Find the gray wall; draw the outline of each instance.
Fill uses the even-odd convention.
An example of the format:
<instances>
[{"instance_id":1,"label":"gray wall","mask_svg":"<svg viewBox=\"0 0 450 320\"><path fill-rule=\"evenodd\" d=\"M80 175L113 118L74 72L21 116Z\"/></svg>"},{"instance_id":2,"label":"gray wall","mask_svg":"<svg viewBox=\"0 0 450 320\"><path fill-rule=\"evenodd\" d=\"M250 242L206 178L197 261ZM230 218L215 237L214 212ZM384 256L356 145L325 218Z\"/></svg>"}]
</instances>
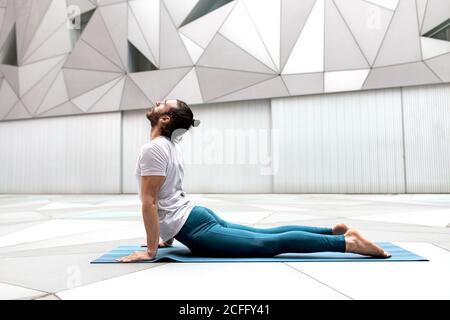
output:
<instances>
[{"instance_id":1,"label":"gray wall","mask_svg":"<svg viewBox=\"0 0 450 320\"><path fill-rule=\"evenodd\" d=\"M0 192L5 193L120 193L120 124L121 118L120 113L110 113L87 116L75 116L5 122L0 123Z\"/></svg>"},{"instance_id":2,"label":"gray wall","mask_svg":"<svg viewBox=\"0 0 450 320\"><path fill-rule=\"evenodd\" d=\"M186 134L180 145L183 151L185 164L185 190L190 193L433 193L450 193L450 84L439 85L275 99L192 106L196 117L202 120L202 125ZM134 171L139 147L149 140L149 124L142 110L100 114L2 122L0 126L0 193L133 193L137 192Z\"/></svg>"},{"instance_id":3,"label":"gray wall","mask_svg":"<svg viewBox=\"0 0 450 320\"><path fill-rule=\"evenodd\" d=\"M0 0L0 121L81 114L87 114L142 109L159 100L178 98L190 104L197 104L262 99L324 93L401 87L449 82L450 48L448 42L428 37L427 33L450 18L450 0L392 0L388 1L334 0L249 0L219 1L224 5L212 11L195 6L200 0ZM186 24L181 23L192 13L198 18Z\"/></svg>"}]
</instances>

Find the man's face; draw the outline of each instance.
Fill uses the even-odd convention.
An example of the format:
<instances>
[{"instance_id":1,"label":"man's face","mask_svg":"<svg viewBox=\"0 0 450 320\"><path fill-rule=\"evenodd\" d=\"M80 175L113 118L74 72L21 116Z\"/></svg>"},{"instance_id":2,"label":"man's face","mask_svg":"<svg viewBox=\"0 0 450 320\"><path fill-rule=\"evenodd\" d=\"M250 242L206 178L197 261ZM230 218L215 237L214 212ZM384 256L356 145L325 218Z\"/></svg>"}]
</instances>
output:
<instances>
[{"instance_id":1,"label":"man's face","mask_svg":"<svg viewBox=\"0 0 450 320\"><path fill-rule=\"evenodd\" d=\"M172 108L176 108L177 104L177 100L166 100L162 102L160 101L156 102L154 106L148 111L146 115L147 119L151 122L152 127L156 126L159 120L165 113L169 112Z\"/></svg>"}]
</instances>

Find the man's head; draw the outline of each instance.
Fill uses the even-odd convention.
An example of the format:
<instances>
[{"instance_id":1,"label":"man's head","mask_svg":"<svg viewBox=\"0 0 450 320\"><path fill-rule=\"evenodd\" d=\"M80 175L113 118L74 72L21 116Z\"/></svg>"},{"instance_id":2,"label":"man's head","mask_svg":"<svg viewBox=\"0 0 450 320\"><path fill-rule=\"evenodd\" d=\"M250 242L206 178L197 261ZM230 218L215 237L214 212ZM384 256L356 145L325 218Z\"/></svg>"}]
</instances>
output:
<instances>
[{"instance_id":1,"label":"man's head","mask_svg":"<svg viewBox=\"0 0 450 320\"><path fill-rule=\"evenodd\" d=\"M162 135L172 139L175 131L179 131L183 133L188 130L193 126L198 126L199 122L198 120L194 120L193 113L190 108L185 102L178 100L167 100L162 102L158 101L146 114L147 119L150 121L152 128L156 128L159 129Z\"/></svg>"}]
</instances>

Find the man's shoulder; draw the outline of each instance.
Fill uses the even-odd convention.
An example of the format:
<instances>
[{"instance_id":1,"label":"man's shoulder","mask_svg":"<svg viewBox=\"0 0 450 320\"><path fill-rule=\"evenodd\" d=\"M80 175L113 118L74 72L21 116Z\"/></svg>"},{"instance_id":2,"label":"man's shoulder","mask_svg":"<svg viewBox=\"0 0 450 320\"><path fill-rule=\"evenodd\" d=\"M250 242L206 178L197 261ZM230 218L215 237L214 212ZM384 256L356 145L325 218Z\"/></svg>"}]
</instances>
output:
<instances>
[{"instance_id":1,"label":"man's shoulder","mask_svg":"<svg viewBox=\"0 0 450 320\"><path fill-rule=\"evenodd\" d=\"M170 141L164 138L157 138L153 140L144 144L141 148L141 153L151 150L168 151L168 150L170 147Z\"/></svg>"}]
</instances>

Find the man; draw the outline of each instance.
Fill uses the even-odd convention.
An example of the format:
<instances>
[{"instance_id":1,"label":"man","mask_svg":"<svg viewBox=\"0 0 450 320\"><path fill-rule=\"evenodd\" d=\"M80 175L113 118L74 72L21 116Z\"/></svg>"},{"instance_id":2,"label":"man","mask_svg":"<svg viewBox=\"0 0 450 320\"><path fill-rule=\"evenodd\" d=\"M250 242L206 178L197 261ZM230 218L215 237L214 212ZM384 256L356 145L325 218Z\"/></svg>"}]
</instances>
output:
<instances>
[{"instance_id":1,"label":"man","mask_svg":"<svg viewBox=\"0 0 450 320\"><path fill-rule=\"evenodd\" d=\"M136 252L129 256L118 259L121 263L155 259L158 247L164 247L172 244L174 238L186 245L193 253L208 256L221 256L242 257L261 256L270 257L281 253L334 251L335 252L349 252L389 259L391 255L375 244L361 236L358 231L349 228L344 224L338 224L331 228L313 227L293 225L262 229L226 222L208 208L193 205L185 196L183 188L184 169L181 151L175 142L190 128L198 126L200 122L194 119L192 111L187 104L179 100L167 100L163 102L157 102L146 115L151 124L151 141L142 147L136 169L144 223L147 235L147 250ZM158 244L160 236L163 242Z\"/></svg>"}]
</instances>

